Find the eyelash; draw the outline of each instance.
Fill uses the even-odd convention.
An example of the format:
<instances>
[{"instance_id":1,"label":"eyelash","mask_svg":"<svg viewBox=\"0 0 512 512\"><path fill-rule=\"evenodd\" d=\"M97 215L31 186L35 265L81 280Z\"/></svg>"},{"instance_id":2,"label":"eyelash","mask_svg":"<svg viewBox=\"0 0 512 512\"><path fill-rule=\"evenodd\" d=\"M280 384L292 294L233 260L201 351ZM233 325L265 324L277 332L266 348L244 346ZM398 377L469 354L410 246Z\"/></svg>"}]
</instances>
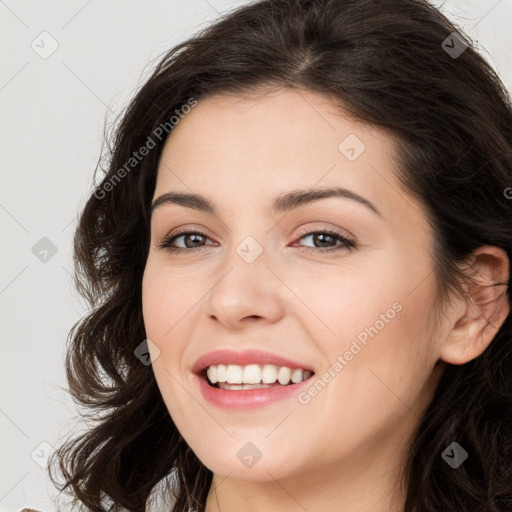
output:
<instances>
[{"instance_id":1,"label":"eyelash","mask_svg":"<svg viewBox=\"0 0 512 512\"><path fill-rule=\"evenodd\" d=\"M325 253L334 252L343 249L347 249L351 251L357 247L356 243L338 232L330 229L322 229L324 230L312 231L303 231L300 236L299 240L307 236L321 234L326 234L338 239L341 243L333 247L327 248L302 247L303 252L313 253L318 252ZM172 253L187 253L194 252L201 249L202 246L194 248L183 248L170 246L178 238L185 235L196 234L208 238L205 234L197 230L190 229L172 235L165 238L156 245L161 249L167 250Z\"/></svg>"}]
</instances>

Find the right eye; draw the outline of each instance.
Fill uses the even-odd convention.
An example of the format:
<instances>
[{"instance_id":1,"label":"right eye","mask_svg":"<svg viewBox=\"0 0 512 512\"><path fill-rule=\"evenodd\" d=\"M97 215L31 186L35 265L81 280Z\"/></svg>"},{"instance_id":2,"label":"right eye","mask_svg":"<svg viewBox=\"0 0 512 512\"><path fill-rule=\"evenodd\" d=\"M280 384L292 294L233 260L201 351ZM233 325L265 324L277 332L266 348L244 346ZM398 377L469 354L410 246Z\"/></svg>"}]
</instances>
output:
<instances>
[{"instance_id":1,"label":"right eye","mask_svg":"<svg viewBox=\"0 0 512 512\"><path fill-rule=\"evenodd\" d=\"M166 250L170 252L188 252L195 251L201 248L204 244L196 246L188 247L186 242L184 247L178 247L172 244L178 240L182 238L186 241L188 237L192 242L190 243L194 244L201 241L201 239L209 239L204 233L194 230L188 230L190 231L185 231L166 237L158 243L158 248Z\"/></svg>"}]
</instances>

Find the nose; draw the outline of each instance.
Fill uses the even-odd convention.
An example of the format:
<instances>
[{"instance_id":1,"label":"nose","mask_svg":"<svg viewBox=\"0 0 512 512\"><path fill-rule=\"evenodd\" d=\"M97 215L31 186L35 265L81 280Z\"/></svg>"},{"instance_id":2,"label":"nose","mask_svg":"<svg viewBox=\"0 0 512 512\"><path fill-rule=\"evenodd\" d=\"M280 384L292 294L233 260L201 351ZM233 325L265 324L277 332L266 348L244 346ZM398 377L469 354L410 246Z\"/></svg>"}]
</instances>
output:
<instances>
[{"instance_id":1,"label":"nose","mask_svg":"<svg viewBox=\"0 0 512 512\"><path fill-rule=\"evenodd\" d=\"M276 323L283 316L284 306L284 285L268 267L263 253L254 262L248 263L234 251L224 263L218 278L208 294L205 303L206 311L209 318L217 322L227 329L234 331L243 329L248 325L255 322L266 324Z\"/></svg>"}]
</instances>

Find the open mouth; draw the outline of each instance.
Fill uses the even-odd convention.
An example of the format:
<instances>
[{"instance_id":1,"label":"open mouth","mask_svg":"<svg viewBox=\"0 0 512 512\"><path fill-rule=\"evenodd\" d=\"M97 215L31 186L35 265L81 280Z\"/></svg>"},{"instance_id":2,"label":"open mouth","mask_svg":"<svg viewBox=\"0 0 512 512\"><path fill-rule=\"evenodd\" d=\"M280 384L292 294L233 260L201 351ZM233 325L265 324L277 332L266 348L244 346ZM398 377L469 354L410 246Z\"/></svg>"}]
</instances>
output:
<instances>
[{"instance_id":1,"label":"open mouth","mask_svg":"<svg viewBox=\"0 0 512 512\"><path fill-rule=\"evenodd\" d=\"M252 364L244 366L219 364L209 366L202 371L201 375L206 381L210 387L228 390L248 390L290 386L300 383L305 380L309 379L315 374L312 371L299 368L280 367L275 365L268 364L262 365L256 364Z\"/></svg>"}]
</instances>

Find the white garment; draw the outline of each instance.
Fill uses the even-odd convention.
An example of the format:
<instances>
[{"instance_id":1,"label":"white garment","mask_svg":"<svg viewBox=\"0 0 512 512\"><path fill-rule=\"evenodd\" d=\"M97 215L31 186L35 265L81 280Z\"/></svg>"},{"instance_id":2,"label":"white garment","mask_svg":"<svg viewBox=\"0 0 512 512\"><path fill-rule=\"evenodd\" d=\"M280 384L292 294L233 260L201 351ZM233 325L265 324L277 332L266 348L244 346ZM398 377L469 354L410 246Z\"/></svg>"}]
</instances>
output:
<instances>
[{"instance_id":1,"label":"white garment","mask_svg":"<svg viewBox=\"0 0 512 512\"><path fill-rule=\"evenodd\" d=\"M170 512L176 501L170 494L167 487L172 485L172 481L175 477L175 473L171 471L171 474L158 482L152 490L148 499L151 505L146 505L145 512Z\"/></svg>"}]
</instances>

